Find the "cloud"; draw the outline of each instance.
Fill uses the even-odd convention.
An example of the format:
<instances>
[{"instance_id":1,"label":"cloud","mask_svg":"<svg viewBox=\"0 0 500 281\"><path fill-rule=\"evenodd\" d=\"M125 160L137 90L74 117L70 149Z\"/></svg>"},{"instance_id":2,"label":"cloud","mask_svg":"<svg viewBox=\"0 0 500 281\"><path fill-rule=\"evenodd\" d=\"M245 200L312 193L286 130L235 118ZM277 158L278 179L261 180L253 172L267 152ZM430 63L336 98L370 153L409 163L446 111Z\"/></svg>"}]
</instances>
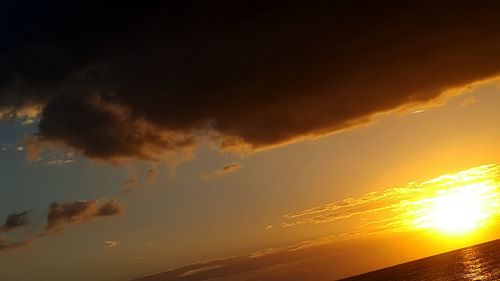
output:
<instances>
[{"instance_id":1,"label":"cloud","mask_svg":"<svg viewBox=\"0 0 500 281\"><path fill-rule=\"evenodd\" d=\"M180 278L185 277L191 276L205 272L216 269L222 267L222 265L214 265L210 266L202 267L187 271L179 275Z\"/></svg>"},{"instance_id":2,"label":"cloud","mask_svg":"<svg viewBox=\"0 0 500 281\"><path fill-rule=\"evenodd\" d=\"M73 163L75 161L72 159L59 159L55 160L51 160L44 163L47 165L58 166L61 166L67 164Z\"/></svg>"},{"instance_id":3,"label":"cloud","mask_svg":"<svg viewBox=\"0 0 500 281\"><path fill-rule=\"evenodd\" d=\"M120 243L118 241L110 240L109 241L105 241L104 244L105 246L110 248L113 247L118 246Z\"/></svg>"},{"instance_id":4,"label":"cloud","mask_svg":"<svg viewBox=\"0 0 500 281\"><path fill-rule=\"evenodd\" d=\"M31 105L25 104L27 105L20 105L12 107L4 107L0 108L0 119L11 119L16 118L21 119L21 125L29 125L34 123L33 119L39 115L41 111L41 105Z\"/></svg>"},{"instance_id":5,"label":"cloud","mask_svg":"<svg viewBox=\"0 0 500 281\"><path fill-rule=\"evenodd\" d=\"M434 179L420 183L412 182L405 186L392 188L348 198L305 210L284 215L281 227L292 227L302 225L309 225L325 223L330 223L340 225L355 222L356 228L349 231L351 233L393 232L404 231L430 223L428 216L432 211L432 199L444 192L463 192L469 189L476 190L480 197L484 208L491 210L488 219L500 221L500 211L495 207L500 195L497 190L500 186L498 179L500 172L500 165L484 165L453 174L444 175Z\"/></svg>"},{"instance_id":6,"label":"cloud","mask_svg":"<svg viewBox=\"0 0 500 281\"><path fill-rule=\"evenodd\" d=\"M114 216L123 213L124 208L122 204L118 202L113 200L111 200L104 202L98 209L95 216Z\"/></svg>"},{"instance_id":7,"label":"cloud","mask_svg":"<svg viewBox=\"0 0 500 281\"><path fill-rule=\"evenodd\" d=\"M95 215L97 207L95 206L97 205L95 201L78 201L76 202L66 203L60 204L55 202L50 205L48 210L47 223L46 230L52 229L62 224L67 223L73 223L85 221L90 221Z\"/></svg>"},{"instance_id":8,"label":"cloud","mask_svg":"<svg viewBox=\"0 0 500 281\"><path fill-rule=\"evenodd\" d=\"M316 3L246 3L223 1L212 2L193 7L188 3L122 6L117 14L115 6L83 4L77 9L39 7L46 12L36 14L26 13L24 8L15 4L5 8L8 20L22 31L15 29L2 35L8 44L1 48L0 87L0 111L15 112L27 107L41 108L38 137L41 141L64 144L90 157L112 161L118 159L136 159L157 160L167 155L191 151L201 136L213 137L223 149L259 149L332 133L368 122L378 114L413 105L425 106L443 97L444 92L496 77L499 73L500 25L497 19L500 2L488 1L479 4L465 1L422 3L418 1L381 4L359 1Z\"/></svg>"},{"instance_id":9,"label":"cloud","mask_svg":"<svg viewBox=\"0 0 500 281\"><path fill-rule=\"evenodd\" d=\"M13 145L8 143L4 143L0 141L0 152L3 152L8 150L13 147Z\"/></svg>"},{"instance_id":10,"label":"cloud","mask_svg":"<svg viewBox=\"0 0 500 281\"><path fill-rule=\"evenodd\" d=\"M316 223L338 223L337 227L328 226L328 232L336 231L344 226L342 231L329 236L302 242L282 248L267 249L243 256L218 259L189 265L179 268L134 279L134 281L201 281L205 280L218 281L241 280L282 281L289 280L337 280L353 274L407 261L427 256L432 252L437 253L449 251L455 245L439 243L431 246L432 250L426 247L408 249L405 245L419 245L428 239L427 235L422 236L416 235L413 225L414 214L420 216L427 211L429 198L452 190L468 188L477 189L483 198L484 208L491 210L491 228L497 227L500 222L500 213L498 209L500 182L500 165L484 165L456 173L443 175L434 179L419 183L410 183L406 186L387 189L341 200L285 215L282 227L296 227L303 224L309 229ZM382 258L373 260L373 255ZM352 219L360 222L352 224ZM357 261L354 263L346 263L346 261Z\"/></svg>"},{"instance_id":11,"label":"cloud","mask_svg":"<svg viewBox=\"0 0 500 281\"><path fill-rule=\"evenodd\" d=\"M144 277L133 279L137 281L201 281L207 280L216 281L245 280L279 281L298 280L316 280L320 281L337 280L362 270L367 270L379 260L372 258L375 253L385 257L391 257L389 263L386 259L379 266L400 262L408 257L408 253L404 253L398 248L399 244L392 241L382 241L378 240L361 243L363 247L352 247L346 251L342 244L326 239L320 239L323 241L305 241L301 243L278 249L269 249L246 255L236 257L224 258L193 264L163 272L151 274ZM346 266L346 260L356 260L356 267ZM415 259L418 254L414 251L409 251ZM366 255L368 250L373 255ZM390 237L393 239L402 237ZM408 237L404 237L409 241Z\"/></svg>"},{"instance_id":12,"label":"cloud","mask_svg":"<svg viewBox=\"0 0 500 281\"><path fill-rule=\"evenodd\" d=\"M92 200L90 201L79 201L67 203L53 203L49 206L47 218L47 223L45 229L48 233L60 228L61 225L67 224L85 222L89 222L97 217L112 216L120 214L123 210L123 206L116 201L112 200L102 201L104 200Z\"/></svg>"},{"instance_id":13,"label":"cloud","mask_svg":"<svg viewBox=\"0 0 500 281\"><path fill-rule=\"evenodd\" d=\"M27 225L29 222L28 214L25 210L24 212L8 214L6 219L4 223L0 228L0 232L3 231L7 231Z\"/></svg>"},{"instance_id":14,"label":"cloud","mask_svg":"<svg viewBox=\"0 0 500 281\"><path fill-rule=\"evenodd\" d=\"M238 163L233 163L226 165L220 169L217 170L210 173L204 173L200 176L204 179L207 179L218 178L222 177L227 174L237 170L241 168L241 165Z\"/></svg>"},{"instance_id":15,"label":"cloud","mask_svg":"<svg viewBox=\"0 0 500 281\"><path fill-rule=\"evenodd\" d=\"M155 160L166 151L179 151L191 149L194 142L193 137L182 132L174 132L163 130L147 120L134 118L126 109L117 108L113 105L106 103L99 98L83 100L73 97L65 97L48 104L45 108L39 127L41 140L47 139L57 142L61 142L73 147L91 157L108 159L131 155L138 159ZM79 111L78 115L71 114Z\"/></svg>"},{"instance_id":16,"label":"cloud","mask_svg":"<svg viewBox=\"0 0 500 281\"><path fill-rule=\"evenodd\" d=\"M321 281L338 280L363 272L367 272L386 267L390 264L397 264L452 250L456 245L452 246L445 243L433 245L432 250L422 242L422 237L400 234L384 236L372 236L362 240L352 241L332 241L326 238L304 242L279 249L270 249L252 254L235 257L223 258L189 265L159 273L155 273L139 278L132 281L221 281L245 280L274 281L307 280ZM381 278L378 274L375 278L357 279L355 280L394 280L394 276L386 275ZM488 246L493 247L498 246L499 240L491 242ZM413 247L411 251L405 244L416 245L421 245L421 247Z\"/></svg>"},{"instance_id":17,"label":"cloud","mask_svg":"<svg viewBox=\"0 0 500 281\"><path fill-rule=\"evenodd\" d=\"M44 236L56 234L61 229L63 225L84 222L89 222L96 218L115 216L123 213L124 209L123 204L115 200L103 199L97 199L99 200L80 201L61 203L54 202L49 206L46 220L44 228L33 232L38 232L38 234L31 233L28 237L20 241L9 241L0 235L0 250L13 250L29 244L33 241ZM30 222L28 212L23 212L8 214L4 224L0 228L0 232L7 232L20 227L27 226ZM106 241L105 245L112 248L120 243L117 241Z\"/></svg>"}]
</instances>

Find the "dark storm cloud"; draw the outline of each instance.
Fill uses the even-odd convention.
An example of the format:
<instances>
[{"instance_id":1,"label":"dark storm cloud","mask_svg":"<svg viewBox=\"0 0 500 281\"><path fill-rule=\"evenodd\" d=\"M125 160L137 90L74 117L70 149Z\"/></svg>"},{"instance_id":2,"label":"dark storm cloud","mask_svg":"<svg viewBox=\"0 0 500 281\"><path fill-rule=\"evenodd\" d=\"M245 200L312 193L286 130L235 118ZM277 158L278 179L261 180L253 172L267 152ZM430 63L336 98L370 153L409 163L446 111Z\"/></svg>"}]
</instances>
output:
<instances>
[{"instance_id":1,"label":"dark storm cloud","mask_svg":"<svg viewBox=\"0 0 500 281\"><path fill-rule=\"evenodd\" d=\"M121 204L113 200L104 201L100 200L92 200L90 201L80 201L65 203L53 203L49 206L47 218L47 224L45 228L49 232L56 229L60 226L64 224L84 222L88 222L98 217L119 215L123 210Z\"/></svg>"},{"instance_id":2,"label":"dark storm cloud","mask_svg":"<svg viewBox=\"0 0 500 281\"><path fill-rule=\"evenodd\" d=\"M7 231L27 225L29 221L28 218L28 213L26 211L18 213L14 213L7 215L7 217L3 225L4 226L0 226L0 232L3 231Z\"/></svg>"},{"instance_id":3,"label":"dark storm cloud","mask_svg":"<svg viewBox=\"0 0 500 281\"><path fill-rule=\"evenodd\" d=\"M263 148L307 137L323 135L367 122L377 113L390 111L412 104L432 101L446 90L464 86L496 76L500 73L500 2L483 0L480 4L469 1L338 1L323 2L297 1L257 3L243 1L212 1L205 4L185 1L180 4L142 6L127 4L92 7L87 3L53 7L49 5L4 7L0 24L4 43L0 48L0 110L14 114L32 106L43 105L39 130L39 140L66 144L91 157L109 160L124 158L157 159L164 153L190 149L200 135L215 135L222 148Z\"/></svg>"}]
</instances>

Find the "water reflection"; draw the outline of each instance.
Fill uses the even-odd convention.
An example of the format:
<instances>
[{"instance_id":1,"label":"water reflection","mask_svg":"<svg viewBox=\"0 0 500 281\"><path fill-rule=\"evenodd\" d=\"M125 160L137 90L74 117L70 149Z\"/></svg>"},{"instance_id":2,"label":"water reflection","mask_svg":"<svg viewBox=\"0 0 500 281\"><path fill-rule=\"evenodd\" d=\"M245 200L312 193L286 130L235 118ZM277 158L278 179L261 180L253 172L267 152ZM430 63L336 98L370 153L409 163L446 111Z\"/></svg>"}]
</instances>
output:
<instances>
[{"instance_id":1,"label":"water reflection","mask_svg":"<svg viewBox=\"0 0 500 281\"><path fill-rule=\"evenodd\" d=\"M463 277L467 280L493 280L491 274L487 269L487 263L479 250L473 248L462 250L464 271Z\"/></svg>"}]
</instances>

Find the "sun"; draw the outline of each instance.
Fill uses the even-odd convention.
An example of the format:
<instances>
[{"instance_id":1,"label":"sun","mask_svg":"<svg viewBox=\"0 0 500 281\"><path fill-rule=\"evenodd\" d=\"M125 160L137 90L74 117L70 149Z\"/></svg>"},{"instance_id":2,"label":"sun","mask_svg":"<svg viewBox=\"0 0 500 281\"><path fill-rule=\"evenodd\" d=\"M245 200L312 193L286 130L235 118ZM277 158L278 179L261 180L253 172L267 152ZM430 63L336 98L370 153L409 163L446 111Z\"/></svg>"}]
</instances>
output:
<instances>
[{"instance_id":1,"label":"sun","mask_svg":"<svg viewBox=\"0 0 500 281\"><path fill-rule=\"evenodd\" d=\"M425 229L435 231L445 235L465 235L476 231L484 227L494 218L498 216L499 210L498 175L495 171L491 171L487 166L475 169L462 173L451 175L447 175L425 183L422 189L422 197L412 203L412 209L408 214L412 219L414 227L418 229Z\"/></svg>"},{"instance_id":2,"label":"sun","mask_svg":"<svg viewBox=\"0 0 500 281\"><path fill-rule=\"evenodd\" d=\"M435 230L445 234L463 234L471 232L483 226L491 214L491 201L492 187L484 183L475 183L473 184L438 190L435 196L419 201L420 208L417 210L419 215L415 221L418 228L425 228Z\"/></svg>"},{"instance_id":3,"label":"sun","mask_svg":"<svg viewBox=\"0 0 500 281\"><path fill-rule=\"evenodd\" d=\"M480 223L488 217L483 202L481 194L482 186L473 185L453 190L444 192L436 197L431 199L433 205L428 215L434 228L444 233L455 234L469 232L478 228Z\"/></svg>"}]
</instances>

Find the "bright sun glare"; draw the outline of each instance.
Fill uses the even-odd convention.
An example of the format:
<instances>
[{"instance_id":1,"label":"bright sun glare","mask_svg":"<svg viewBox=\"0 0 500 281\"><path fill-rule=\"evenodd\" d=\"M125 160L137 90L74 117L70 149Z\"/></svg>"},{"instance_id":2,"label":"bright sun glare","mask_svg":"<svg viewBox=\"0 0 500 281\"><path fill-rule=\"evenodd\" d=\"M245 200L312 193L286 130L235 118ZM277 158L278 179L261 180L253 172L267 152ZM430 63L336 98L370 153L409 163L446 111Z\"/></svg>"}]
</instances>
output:
<instances>
[{"instance_id":1,"label":"bright sun glare","mask_svg":"<svg viewBox=\"0 0 500 281\"><path fill-rule=\"evenodd\" d=\"M481 221L487 218L487 213L484 207L483 200L481 196L481 191L485 189L478 185L478 186L473 185L443 193L432 199L433 205L434 205L429 215L435 228L443 232L450 233L456 233L470 231L475 229Z\"/></svg>"},{"instance_id":2,"label":"bright sun glare","mask_svg":"<svg viewBox=\"0 0 500 281\"><path fill-rule=\"evenodd\" d=\"M427 183L431 186L432 194L418 200L414 204L415 208L412 213L414 220L414 225L418 228L435 230L447 235L451 235L466 234L477 230L486 225L499 211L498 196L498 187L497 174L486 167L476 169L453 175L448 175L434 180Z\"/></svg>"}]
</instances>

